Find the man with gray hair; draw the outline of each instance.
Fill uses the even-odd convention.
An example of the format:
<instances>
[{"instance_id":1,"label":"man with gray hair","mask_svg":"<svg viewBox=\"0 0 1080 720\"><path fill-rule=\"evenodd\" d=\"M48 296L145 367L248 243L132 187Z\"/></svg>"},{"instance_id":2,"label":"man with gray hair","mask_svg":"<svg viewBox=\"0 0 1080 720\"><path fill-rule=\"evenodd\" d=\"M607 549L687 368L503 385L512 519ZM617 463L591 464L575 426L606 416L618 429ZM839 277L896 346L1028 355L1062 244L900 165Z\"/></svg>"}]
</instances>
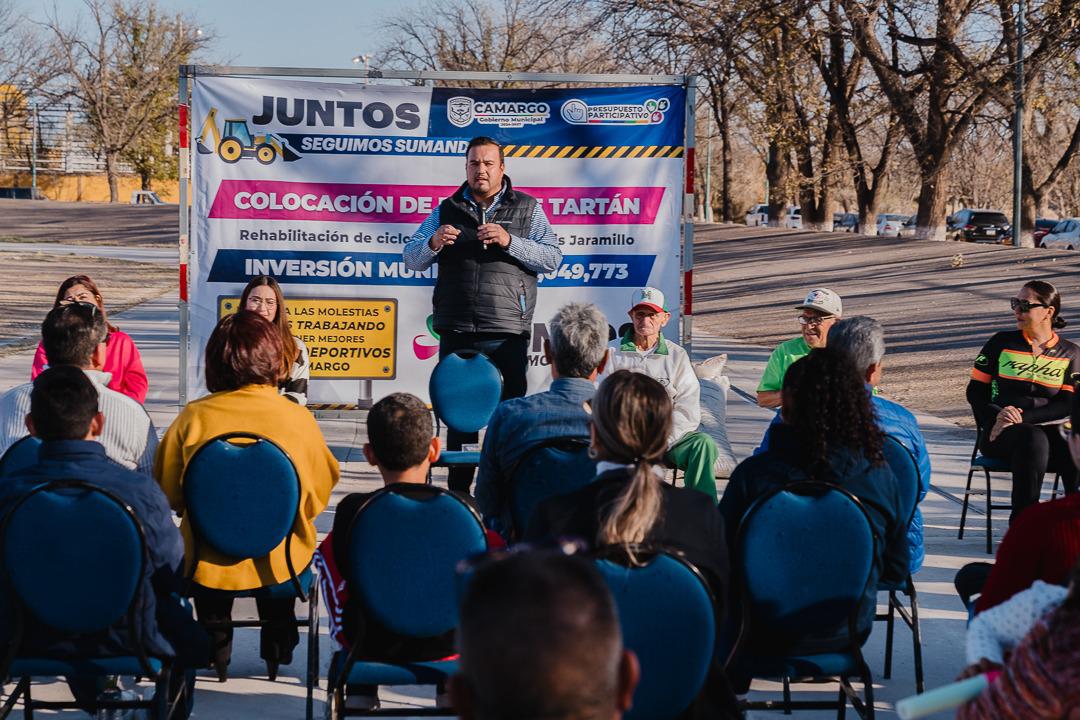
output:
<instances>
[{"instance_id":1,"label":"man with gray hair","mask_svg":"<svg viewBox=\"0 0 1080 720\"><path fill-rule=\"evenodd\" d=\"M913 414L901 405L876 394L876 387L881 381L885 352L884 329L880 322L868 316L856 316L840 320L830 329L827 346L849 356L866 383L880 428L887 434L892 436L911 452L917 463L920 479L919 503L923 500L929 488L931 472L930 460L923 437ZM917 507L908 531L909 553L909 570L913 573L920 569L924 558L923 523L921 513ZM760 446L753 454L757 454L768 448L768 431ZM778 415L773 424L779 421Z\"/></svg>"},{"instance_id":2,"label":"man with gray hair","mask_svg":"<svg viewBox=\"0 0 1080 720\"><path fill-rule=\"evenodd\" d=\"M475 493L477 505L484 516L497 530L506 533L512 526L508 502L511 471L526 452L546 440L568 437L589 441L589 416L582 405L595 394L595 379L606 365L609 328L606 318L594 304L569 303L558 310L548 324L549 338L544 340L544 356L551 370L552 382L548 391L504 401L497 407L488 424L482 449Z\"/></svg>"}]
</instances>

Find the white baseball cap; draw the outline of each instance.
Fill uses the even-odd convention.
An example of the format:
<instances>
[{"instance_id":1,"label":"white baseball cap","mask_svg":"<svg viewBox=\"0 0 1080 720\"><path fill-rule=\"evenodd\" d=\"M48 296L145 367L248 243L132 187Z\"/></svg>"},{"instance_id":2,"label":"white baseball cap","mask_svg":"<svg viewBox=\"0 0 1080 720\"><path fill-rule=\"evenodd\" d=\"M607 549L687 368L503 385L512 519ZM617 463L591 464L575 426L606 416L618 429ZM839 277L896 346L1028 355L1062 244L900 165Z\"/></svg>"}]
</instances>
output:
<instances>
[{"instance_id":1,"label":"white baseball cap","mask_svg":"<svg viewBox=\"0 0 1080 720\"><path fill-rule=\"evenodd\" d=\"M646 306L658 312L667 312L663 293L658 289L651 287L644 287L634 291L632 298L631 310L642 305Z\"/></svg>"},{"instance_id":2,"label":"white baseball cap","mask_svg":"<svg viewBox=\"0 0 1080 720\"><path fill-rule=\"evenodd\" d=\"M795 306L796 309L803 309L814 310L832 316L840 316L842 313L842 304L840 296L833 291L827 288L817 288L810 291L803 303Z\"/></svg>"}]
</instances>

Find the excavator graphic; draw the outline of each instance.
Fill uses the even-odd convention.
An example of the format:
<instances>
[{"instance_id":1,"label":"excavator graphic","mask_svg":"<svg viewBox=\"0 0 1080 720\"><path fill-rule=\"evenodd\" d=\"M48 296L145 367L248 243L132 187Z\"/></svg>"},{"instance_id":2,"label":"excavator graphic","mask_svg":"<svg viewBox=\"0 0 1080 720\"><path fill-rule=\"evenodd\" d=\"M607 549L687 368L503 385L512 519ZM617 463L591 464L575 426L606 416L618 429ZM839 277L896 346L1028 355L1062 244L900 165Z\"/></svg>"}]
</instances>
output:
<instances>
[{"instance_id":1,"label":"excavator graphic","mask_svg":"<svg viewBox=\"0 0 1080 720\"><path fill-rule=\"evenodd\" d=\"M270 165L279 155L287 162L297 160L300 156L278 137L272 134L252 135L245 119L226 119L223 132L219 131L217 123L217 108L210 108L196 141L198 152L202 154L216 154L225 162L231 164L238 162L242 158L253 157L264 165ZM208 147L206 143L212 140L213 144Z\"/></svg>"}]
</instances>

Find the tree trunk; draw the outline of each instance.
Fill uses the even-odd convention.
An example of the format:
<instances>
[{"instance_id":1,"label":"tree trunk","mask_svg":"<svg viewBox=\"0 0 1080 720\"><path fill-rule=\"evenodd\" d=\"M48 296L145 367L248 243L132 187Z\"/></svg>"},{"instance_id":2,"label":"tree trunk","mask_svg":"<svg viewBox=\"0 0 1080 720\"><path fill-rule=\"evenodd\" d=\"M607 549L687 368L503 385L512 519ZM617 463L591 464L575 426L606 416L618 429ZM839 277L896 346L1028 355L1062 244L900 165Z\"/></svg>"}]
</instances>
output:
<instances>
[{"instance_id":1,"label":"tree trunk","mask_svg":"<svg viewBox=\"0 0 1080 720\"><path fill-rule=\"evenodd\" d=\"M117 203L119 199L117 164L117 153L107 150L105 153L105 164L110 196L109 203Z\"/></svg>"},{"instance_id":2,"label":"tree trunk","mask_svg":"<svg viewBox=\"0 0 1080 720\"><path fill-rule=\"evenodd\" d=\"M931 171L929 175L924 171L922 179L918 201L917 222L917 234L920 239L943 241L947 239L943 220L945 212L948 185L945 168L943 164L935 172Z\"/></svg>"},{"instance_id":3,"label":"tree trunk","mask_svg":"<svg viewBox=\"0 0 1080 720\"><path fill-rule=\"evenodd\" d=\"M1022 230L1021 239L1021 246L1026 247L1034 247L1035 245L1033 233L1039 205L1042 200L1041 193L1037 198L1034 192L1025 187L1021 200L1021 226ZM1017 231L1014 227L1014 233Z\"/></svg>"},{"instance_id":4,"label":"tree trunk","mask_svg":"<svg viewBox=\"0 0 1080 720\"><path fill-rule=\"evenodd\" d=\"M766 165L766 174L769 187L768 222L769 227L777 227L781 225L786 208L786 187L789 164L787 158L783 156L780 146L775 139L770 139L768 161Z\"/></svg>"},{"instance_id":5,"label":"tree trunk","mask_svg":"<svg viewBox=\"0 0 1080 720\"><path fill-rule=\"evenodd\" d=\"M152 191L152 178L151 171L147 168L140 170L140 188L144 191Z\"/></svg>"},{"instance_id":6,"label":"tree trunk","mask_svg":"<svg viewBox=\"0 0 1080 720\"><path fill-rule=\"evenodd\" d=\"M724 84L719 109L718 128L721 140L721 220L726 223L733 221L732 212L731 192L732 184L732 166L733 158L730 131L730 109L727 102L726 82Z\"/></svg>"}]
</instances>

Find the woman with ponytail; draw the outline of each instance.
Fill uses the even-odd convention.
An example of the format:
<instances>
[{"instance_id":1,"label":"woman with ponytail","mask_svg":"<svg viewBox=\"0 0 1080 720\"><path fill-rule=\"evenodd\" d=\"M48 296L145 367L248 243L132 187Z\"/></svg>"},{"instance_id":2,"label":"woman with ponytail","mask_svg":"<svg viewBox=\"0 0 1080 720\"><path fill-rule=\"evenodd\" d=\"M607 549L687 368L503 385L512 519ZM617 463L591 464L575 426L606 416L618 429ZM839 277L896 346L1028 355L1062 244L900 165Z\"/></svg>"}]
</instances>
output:
<instances>
[{"instance_id":1,"label":"woman with ponytail","mask_svg":"<svg viewBox=\"0 0 1080 720\"><path fill-rule=\"evenodd\" d=\"M728 578L728 556L722 520L713 502L702 493L668 484L664 479L666 470L663 461L672 422L672 403L662 384L644 374L619 369L603 381L591 402L591 455L598 461L596 481L574 492L543 501L532 514L525 539L578 535L596 545L644 545L677 550L703 573L722 609Z\"/></svg>"},{"instance_id":2,"label":"woman with ponytail","mask_svg":"<svg viewBox=\"0 0 1080 720\"><path fill-rule=\"evenodd\" d=\"M1076 490L1077 474L1060 427L1069 416L1075 389L1075 373L1080 372L1080 347L1054 332L1065 327L1059 293L1051 283L1036 280L1026 282L1010 303L1018 329L996 333L990 338L976 358L967 389L967 398L981 431L980 446L986 456L1010 461L1013 479L1011 519L1039 500L1044 475L1049 468L1060 473L1067 494Z\"/></svg>"}]
</instances>

